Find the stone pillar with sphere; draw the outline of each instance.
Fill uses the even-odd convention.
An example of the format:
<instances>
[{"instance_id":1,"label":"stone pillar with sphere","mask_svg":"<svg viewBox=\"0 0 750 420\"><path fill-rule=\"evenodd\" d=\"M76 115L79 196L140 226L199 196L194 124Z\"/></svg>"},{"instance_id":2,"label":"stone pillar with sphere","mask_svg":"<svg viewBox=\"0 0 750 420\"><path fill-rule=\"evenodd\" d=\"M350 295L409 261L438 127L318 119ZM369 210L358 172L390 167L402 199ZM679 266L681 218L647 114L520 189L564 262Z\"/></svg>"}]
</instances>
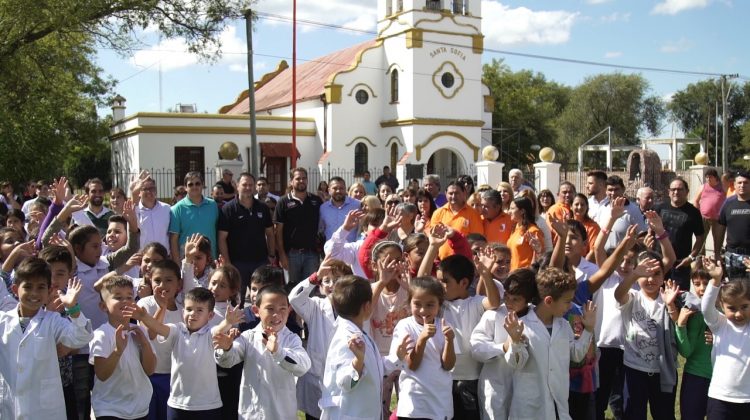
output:
<instances>
[{"instance_id":1,"label":"stone pillar with sphere","mask_svg":"<svg viewBox=\"0 0 750 420\"><path fill-rule=\"evenodd\" d=\"M234 179L237 180L239 175L244 169L244 165L240 155L238 146L234 142L228 141L221 144L219 148L218 155L219 158L215 167L215 180L217 181L222 179L222 174L225 169L229 169L234 175Z\"/></svg>"},{"instance_id":2,"label":"stone pillar with sphere","mask_svg":"<svg viewBox=\"0 0 750 420\"><path fill-rule=\"evenodd\" d=\"M540 150L539 155L541 162L534 164L535 172L535 178L534 182L537 193L544 189L548 189L556 195L560 184L560 170L561 164L554 162L555 154L554 150L548 146Z\"/></svg>"},{"instance_id":3,"label":"stone pillar with sphere","mask_svg":"<svg viewBox=\"0 0 750 420\"><path fill-rule=\"evenodd\" d=\"M705 181L705 175L706 171L713 168L713 167L707 165L709 158L708 154L704 152L698 152L694 158L695 164L689 168L687 183L688 181L689 192L688 201L693 202L695 198L700 192Z\"/></svg>"},{"instance_id":4,"label":"stone pillar with sphere","mask_svg":"<svg viewBox=\"0 0 750 420\"><path fill-rule=\"evenodd\" d=\"M495 161L499 158L499 150L494 146L489 145L482 149L482 155L483 160L476 163L475 165L477 173L476 187L480 186L484 184L490 185L494 190L502 180L502 172L504 167L504 163Z\"/></svg>"}]
</instances>

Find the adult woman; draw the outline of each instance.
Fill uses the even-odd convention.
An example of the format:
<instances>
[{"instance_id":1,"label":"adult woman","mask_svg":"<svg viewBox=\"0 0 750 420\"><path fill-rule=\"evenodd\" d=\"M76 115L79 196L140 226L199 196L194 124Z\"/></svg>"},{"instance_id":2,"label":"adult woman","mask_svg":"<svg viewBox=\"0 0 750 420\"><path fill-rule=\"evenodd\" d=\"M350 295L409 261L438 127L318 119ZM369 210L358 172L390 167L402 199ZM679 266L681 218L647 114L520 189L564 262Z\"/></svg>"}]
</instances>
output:
<instances>
[{"instance_id":1,"label":"adult woman","mask_svg":"<svg viewBox=\"0 0 750 420\"><path fill-rule=\"evenodd\" d=\"M714 254L717 260L719 260L724 239L725 227L718 223L720 210L726 200L726 196L717 172L715 169L708 169L705 174L705 182L699 194L697 194L694 203L695 207L699 209L703 218L704 236L705 238L711 230L713 241Z\"/></svg>"},{"instance_id":2,"label":"adult woman","mask_svg":"<svg viewBox=\"0 0 750 420\"><path fill-rule=\"evenodd\" d=\"M510 184L506 182L502 182L498 184L497 189L500 192L501 196L502 203L501 203L503 211L507 213L509 210L510 204L513 198L514 198L514 194L512 188Z\"/></svg>"},{"instance_id":3,"label":"adult woman","mask_svg":"<svg viewBox=\"0 0 750 420\"><path fill-rule=\"evenodd\" d=\"M553 193L548 189L542 189L538 195L538 200L537 202L540 215L544 218L548 210L551 206L555 204L555 199Z\"/></svg>"},{"instance_id":4,"label":"adult woman","mask_svg":"<svg viewBox=\"0 0 750 420\"><path fill-rule=\"evenodd\" d=\"M587 235L587 245L583 255L587 255L594 247L595 241L601 229L599 225L592 219L588 216L589 206L588 199L584 194L579 193L575 195L572 205L572 208L574 219L580 222L584 225Z\"/></svg>"},{"instance_id":5,"label":"adult woman","mask_svg":"<svg viewBox=\"0 0 750 420\"><path fill-rule=\"evenodd\" d=\"M473 178L469 175L460 175L456 180L464 185L465 192L467 197L471 196L475 191Z\"/></svg>"},{"instance_id":6,"label":"adult woman","mask_svg":"<svg viewBox=\"0 0 750 420\"><path fill-rule=\"evenodd\" d=\"M325 202L326 201L330 198L328 190L328 183L325 181L320 181L319 186L318 184L317 194L321 199L321 200Z\"/></svg>"},{"instance_id":7,"label":"adult woman","mask_svg":"<svg viewBox=\"0 0 750 420\"><path fill-rule=\"evenodd\" d=\"M466 203L468 205L476 210L481 213L481 193L477 192L475 192L470 195L469 195L467 200Z\"/></svg>"},{"instance_id":8,"label":"adult woman","mask_svg":"<svg viewBox=\"0 0 750 420\"><path fill-rule=\"evenodd\" d=\"M511 251L511 262L510 271L520 268L530 267L538 255L541 255L544 245L544 239L542 233L537 226L534 220L533 202L528 197L519 197L511 201L509 213L516 226L510 236L507 244Z\"/></svg>"},{"instance_id":9,"label":"adult woman","mask_svg":"<svg viewBox=\"0 0 750 420\"><path fill-rule=\"evenodd\" d=\"M187 196L187 190L185 186L179 185L174 188L174 195L171 204L172 206Z\"/></svg>"},{"instance_id":10,"label":"adult woman","mask_svg":"<svg viewBox=\"0 0 750 420\"><path fill-rule=\"evenodd\" d=\"M433 212L437 209L437 207L431 194L426 189L418 189L416 196L416 203L419 214L418 218L422 222L418 224L417 232L429 231L431 217Z\"/></svg>"},{"instance_id":11,"label":"adult woman","mask_svg":"<svg viewBox=\"0 0 750 420\"><path fill-rule=\"evenodd\" d=\"M348 194L350 197L360 201L364 198L366 194L366 190L364 185L359 182L355 182L349 187Z\"/></svg>"},{"instance_id":12,"label":"adult woman","mask_svg":"<svg viewBox=\"0 0 750 420\"><path fill-rule=\"evenodd\" d=\"M417 188L412 188L414 187L410 186L409 187L403 190L402 197L404 203L408 203L415 204L416 206L417 198Z\"/></svg>"},{"instance_id":13,"label":"adult woman","mask_svg":"<svg viewBox=\"0 0 750 420\"><path fill-rule=\"evenodd\" d=\"M383 182L378 187L378 194L377 196L381 203L384 207L388 196L392 194L393 194L393 192L391 188L387 183Z\"/></svg>"},{"instance_id":14,"label":"adult woman","mask_svg":"<svg viewBox=\"0 0 750 420\"><path fill-rule=\"evenodd\" d=\"M362 211L366 213L383 207L380 201L377 196L371 195L366 195L361 201L361 207Z\"/></svg>"},{"instance_id":15,"label":"adult woman","mask_svg":"<svg viewBox=\"0 0 750 420\"><path fill-rule=\"evenodd\" d=\"M518 196L527 198L531 201L533 214L533 220L543 235L544 241L544 251L547 252L552 251L553 247L552 233L551 229L546 220L539 213L537 204L538 200L533 190L529 189L524 189L519 192Z\"/></svg>"}]
</instances>

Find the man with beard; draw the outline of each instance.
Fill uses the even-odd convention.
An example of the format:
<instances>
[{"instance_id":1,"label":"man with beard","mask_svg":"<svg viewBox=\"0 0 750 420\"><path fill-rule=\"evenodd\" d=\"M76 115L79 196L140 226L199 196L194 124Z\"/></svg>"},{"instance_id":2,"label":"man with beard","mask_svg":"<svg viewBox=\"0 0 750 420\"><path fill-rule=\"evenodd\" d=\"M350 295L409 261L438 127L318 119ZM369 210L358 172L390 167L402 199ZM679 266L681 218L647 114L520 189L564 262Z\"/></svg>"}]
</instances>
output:
<instances>
[{"instance_id":1,"label":"man with beard","mask_svg":"<svg viewBox=\"0 0 750 420\"><path fill-rule=\"evenodd\" d=\"M261 201L253 198L256 182L254 176L248 173L241 173L237 187L238 197L226 203L220 211L218 225L218 239L219 250L225 261L235 266L241 274L241 285L240 296L244 296L251 276L257 267L275 262L275 237L271 215L268 207Z\"/></svg>"},{"instance_id":2,"label":"man with beard","mask_svg":"<svg viewBox=\"0 0 750 420\"><path fill-rule=\"evenodd\" d=\"M217 258L216 224L218 219L219 210L215 200L203 196L203 181L201 173L196 171L190 171L185 176L185 184L188 193L186 197L177 202L171 209L171 215L169 228L170 240L170 251L173 260L179 264L184 253L184 246L188 238L195 233L201 234L210 241L213 259Z\"/></svg>"},{"instance_id":3,"label":"man with beard","mask_svg":"<svg viewBox=\"0 0 750 420\"><path fill-rule=\"evenodd\" d=\"M301 281L317 271L320 261L318 251L317 235L320 215L321 199L314 194L307 194L308 173L304 168L293 168L290 173L292 192L280 198L276 208L276 239L279 262L282 268L286 269L289 274L288 291Z\"/></svg>"},{"instance_id":4,"label":"man with beard","mask_svg":"<svg viewBox=\"0 0 750 420\"><path fill-rule=\"evenodd\" d=\"M319 229L324 233L326 242L330 239L335 231L342 225L349 211L360 209L360 201L346 195L347 190L344 179L340 177L332 177L328 183L329 187L328 190L331 199L321 205L320 212L320 222ZM356 229L353 229L346 238L348 242L356 241L357 235Z\"/></svg>"},{"instance_id":5,"label":"man with beard","mask_svg":"<svg viewBox=\"0 0 750 420\"><path fill-rule=\"evenodd\" d=\"M734 195L727 199L720 212L719 223L726 227L726 251L724 255L726 267L726 274L730 279L748 276L743 262L750 257L750 172L741 169L734 178Z\"/></svg>"},{"instance_id":6,"label":"man with beard","mask_svg":"<svg viewBox=\"0 0 750 420\"><path fill-rule=\"evenodd\" d=\"M595 218L595 216L598 212L599 208L607 197L607 188L606 184L607 178L607 174L603 171L597 170L587 172L586 190L588 196L589 206L588 214L591 218Z\"/></svg>"},{"instance_id":7,"label":"man with beard","mask_svg":"<svg viewBox=\"0 0 750 420\"><path fill-rule=\"evenodd\" d=\"M644 217L639 208L634 202L627 200L625 204L625 212L614 224L611 230L608 234L605 246L605 250L612 250L616 248L618 244L624 240L629 226L634 224L638 226L638 232L647 231L647 225ZM625 193L625 188L624 183L621 177L614 175L606 178L606 196L598 205L597 213L591 218L597 222L602 229L606 228L607 223L611 216L613 203L616 198L623 197ZM606 229L604 233L607 234Z\"/></svg>"},{"instance_id":8,"label":"man with beard","mask_svg":"<svg viewBox=\"0 0 750 420\"><path fill-rule=\"evenodd\" d=\"M92 178L86 182L84 188L88 197L88 207L75 213L71 216L74 223L80 226L89 225L95 226L99 231L102 237L106 236L109 218L115 214L110 209L103 205L104 195L104 191L103 182L98 178Z\"/></svg>"},{"instance_id":9,"label":"man with beard","mask_svg":"<svg viewBox=\"0 0 750 420\"><path fill-rule=\"evenodd\" d=\"M431 218L431 225L435 226L441 223L460 233L465 237L472 233L478 233L484 235L484 224L480 214L473 207L466 205L466 196L464 184L453 180L448 186L446 190L446 195L448 202L434 212ZM446 242L439 250L439 256L441 260L453 254L451 246Z\"/></svg>"}]
</instances>

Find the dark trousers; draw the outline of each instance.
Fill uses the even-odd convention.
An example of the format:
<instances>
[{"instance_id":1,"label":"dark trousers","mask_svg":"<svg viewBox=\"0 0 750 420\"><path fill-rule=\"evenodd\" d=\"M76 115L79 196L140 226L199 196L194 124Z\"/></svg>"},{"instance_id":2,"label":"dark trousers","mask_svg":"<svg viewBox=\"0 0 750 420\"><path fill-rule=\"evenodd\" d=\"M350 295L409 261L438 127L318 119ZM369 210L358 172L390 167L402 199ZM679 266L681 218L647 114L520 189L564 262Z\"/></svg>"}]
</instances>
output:
<instances>
[{"instance_id":1,"label":"dark trousers","mask_svg":"<svg viewBox=\"0 0 750 420\"><path fill-rule=\"evenodd\" d=\"M94 377L94 371L93 366L88 363L89 354L77 354L73 356L73 384L76 402L76 407L79 420L89 420L91 411L91 391L93 387Z\"/></svg>"},{"instance_id":2,"label":"dark trousers","mask_svg":"<svg viewBox=\"0 0 750 420\"><path fill-rule=\"evenodd\" d=\"M660 374L656 373L650 374L625 366L625 379L629 397L625 405L625 412L624 419L629 420L647 420L647 406L650 406L650 412L653 419L666 420L675 420L675 389L670 392L662 392L660 382Z\"/></svg>"},{"instance_id":3,"label":"dark trousers","mask_svg":"<svg viewBox=\"0 0 750 420\"><path fill-rule=\"evenodd\" d=\"M240 391L240 387L244 363L242 362L230 368L224 368L217 366L218 380L218 385L223 405L221 409L221 415L223 420L237 420L238 414Z\"/></svg>"},{"instance_id":4,"label":"dark trousers","mask_svg":"<svg viewBox=\"0 0 750 420\"><path fill-rule=\"evenodd\" d=\"M705 418L707 410L708 396L708 390L710 383L710 379L694 375L684 371L682 378L680 393L680 411L682 420L701 420ZM748 412L748 418L750 418L750 412Z\"/></svg>"},{"instance_id":5,"label":"dark trousers","mask_svg":"<svg viewBox=\"0 0 750 420\"><path fill-rule=\"evenodd\" d=\"M110 416L100 416L95 419L99 420L125 420L118 417ZM135 420L147 420L148 416L137 419Z\"/></svg>"},{"instance_id":6,"label":"dark trousers","mask_svg":"<svg viewBox=\"0 0 750 420\"><path fill-rule=\"evenodd\" d=\"M246 302L244 302L248 286L249 286L251 277L255 270L260 267L268 264L268 259L265 260L252 262L240 261L232 261L232 263L238 270L240 274L241 284L241 288L240 292L241 300L240 304L242 308Z\"/></svg>"},{"instance_id":7,"label":"dark trousers","mask_svg":"<svg viewBox=\"0 0 750 420\"><path fill-rule=\"evenodd\" d=\"M616 348L608 348L600 347L600 357L598 362L600 385L595 394L595 412L597 420L605 420L605 411L609 405L616 420L621 420L623 413L623 390L624 386L623 357L623 350Z\"/></svg>"},{"instance_id":8,"label":"dark trousers","mask_svg":"<svg viewBox=\"0 0 750 420\"><path fill-rule=\"evenodd\" d=\"M166 419L167 413L167 403L170 392L170 379L171 375L168 373L163 374L155 373L149 376L153 391L149 407L148 420L162 420Z\"/></svg>"},{"instance_id":9,"label":"dark trousers","mask_svg":"<svg viewBox=\"0 0 750 420\"><path fill-rule=\"evenodd\" d=\"M63 392L66 409L66 416L67 420L78 420L77 404L75 392L73 383L69 385L63 387Z\"/></svg>"},{"instance_id":10,"label":"dark trousers","mask_svg":"<svg viewBox=\"0 0 750 420\"><path fill-rule=\"evenodd\" d=\"M479 420L478 384L478 380L453 380L452 392L454 412L454 417L458 419L467 420Z\"/></svg>"},{"instance_id":11,"label":"dark trousers","mask_svg":"<svg viewBox=\"0 0 750 420\"><path fill-rule=\"evenodd\" d=\"M569 414L573 420L592 420L594 415L593 411L594 407L593 400L593 393L581 393L573 391L569 391L568 403L569 405Z\"/></svg>"},{"instance_id":12,"label":"dark trousers","mask_svg":"<svg viewBox=\"0 0 750 420\"><path fill-rule=\"evenodd\" d=\"M220 408L209 410L191 411L176 409L172 407L167 407L167 420L222 420L221 415L221 410Z\"/></svg>"},{"instance_id":13,"label":"dark trousers","mask_svg":"<svg viewBox=\"0 0 750 420\"><path fill-rule=\"evenodd\" d=\"M750 403L733 403L711 398L709 396L707 407L707 420L747 420L750 416Z\"/></svg>"}]
</instances>

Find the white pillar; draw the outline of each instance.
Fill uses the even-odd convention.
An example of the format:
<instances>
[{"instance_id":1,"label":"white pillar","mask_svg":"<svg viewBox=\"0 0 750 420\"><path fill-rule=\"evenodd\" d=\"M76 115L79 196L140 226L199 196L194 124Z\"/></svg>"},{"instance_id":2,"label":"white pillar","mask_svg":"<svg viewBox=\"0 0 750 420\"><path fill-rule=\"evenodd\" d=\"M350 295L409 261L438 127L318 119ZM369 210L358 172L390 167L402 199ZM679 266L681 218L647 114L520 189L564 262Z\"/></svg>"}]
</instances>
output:
<instances>
[{"instance_id":1,"label":"white pillar","mask_svg":"<svg viewBox=\"0 0 750 420\"><path fill-rule=\"evenodd\" d=\"M537 193L543 189L548 189L556 194L559 188L560 180L560 170L561 164L554 162L540 162L533 165L535 169L535 186Z\"/></svg>"},{"instance_id":2,"label":"white pillar","mask_svg":"<svg viewBox=\"0 0 750 420\"><path fill-rule=\"evenodd\" d=\"M399 189L405 189L409 184L409 179L407 178L406 163L398 162L395 168L392 168L393 174L397 179L399 183Z\"/></svg>"},{"instance_id":3,"label":"white pillar","mask_svg":"<svg viewBox=\"0 0 750 420\"><path fill-rule=\"evenodd\" d=\"M239 180L239 176L244 170L244 163L239 160L232 160L218 159L215 169L215 178L214 182L217 182L222 179L223 170L228 169L232 172L234 177L233 179L237 181ZM208 185L209 193L212 185Z\"/></svg>"},{"instance_id":4,"label":"white pillar","mask_svg":"<svg viewBox=\"0 0 750 420\"><path fill-rule=\"evenodd\" d=\"M497 186L502 180L502 172L504 167L504 163L492 161L480 161L475 164L477 175L476 187L483 184L489 184L494 190Z\"/></svg>"},{"instance_id":5,"label":"white pillar","mask_svg":"<svg viewBox=\"0 0 750 420\"><path fill-rule=\"evenodd\" d=\"M712 168L711 166L703 165L694 165L689 168L687 183L688 181L689 193L688 200L692 203L701 190L704 183L705 175L706 171Z\"/></svg>"}]
</instances>

